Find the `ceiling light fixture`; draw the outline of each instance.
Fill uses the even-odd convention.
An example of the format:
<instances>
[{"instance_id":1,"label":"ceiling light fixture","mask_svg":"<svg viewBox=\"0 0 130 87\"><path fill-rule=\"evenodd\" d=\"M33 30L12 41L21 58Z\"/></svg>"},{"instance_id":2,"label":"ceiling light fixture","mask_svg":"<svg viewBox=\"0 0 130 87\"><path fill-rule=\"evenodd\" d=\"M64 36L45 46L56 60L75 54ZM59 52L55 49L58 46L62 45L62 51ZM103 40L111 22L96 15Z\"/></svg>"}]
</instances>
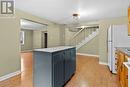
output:
<instances>
[{"instance_id":1,"label":"ceiling light fixture","mask_svg":"<svg viewBox=\"0 0 130 87\"><path fill-rule=\"evenodd\" d=\"M75 13L74 15L73 13L73 18L77 20L78 20L80 16L78 15L80 14Z\"/></svg>"},{"instance_id":2,"label":"ceiling light fixture","mask_svg":"<svg viewBox=\"0 0 130 87\"><path fill-rule=\"evenodd\" d=\"M68 25L69 30L73 32L76 32L80 30L79 27L80 27L79 18L80 20L80 15L77 13L73 13L75 14L72 14L73 19L71 24Z\"/></svg>"}]
</instances>

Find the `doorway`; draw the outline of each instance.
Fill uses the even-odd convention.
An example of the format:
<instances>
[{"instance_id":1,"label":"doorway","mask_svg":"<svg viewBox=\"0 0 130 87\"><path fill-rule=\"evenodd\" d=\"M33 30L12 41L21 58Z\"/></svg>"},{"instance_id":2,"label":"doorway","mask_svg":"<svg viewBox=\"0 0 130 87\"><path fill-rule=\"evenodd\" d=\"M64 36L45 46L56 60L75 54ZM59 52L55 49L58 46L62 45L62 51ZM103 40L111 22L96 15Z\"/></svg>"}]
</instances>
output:
<instances>
[{"instance_id":1,"label":"doorway","mask_svg":"<svg viewBox=\"0 0 130 87\"><path fill-rule=\"evenodd\" d=\"M48 33L46 32L42 32L42 48L47 48L48 46Z\"/></svg>"},{"instance_id":2,"label":"doorway","mask_svg":"<svg viewBox=\"0 0 130 87\"><path fill-rule=\"evenodd\" d=\"M33 69L33 52L31 52L35 49L40 48L45 48L45 46L46 48L48 43L46 42L48 41L47 38L48 40L47 35L48 37L46 27L47 25L42 24L37 22L26 19L22 19L20 20L21 28L20 38L21 54L21 65L22 77L21 77L23 81L23 84L25 81L25 83L29 80L31 80L31 84L30 82L29 87L33 87L32 84L33 80L32 76L33 78L33 73L32 75ZM42 37L43 39L44 37L44 43L43 43ZM43 33L41 32L44 32L44 35L42 35ZM43 46L42 44L44 44L44 46L44 47Z\"/></svg>"},{"instance_id":3,"label":"doorway","mask_svg":"<svg viewBox=\"0 0 130 87\"><path fill-rule=\"evenodd\" d=\"M20 39L21 43L21 50L22 52L31 51L34 49L41 48L47 48L47 43L48 45L47 41L48 37L47 39L47 28L46 30L47 26L46 24L42 24L37 22L26 19L21 19L20 24L21 22L21 32L22 30L21 34L22 36L21 37L21 41ZM44 31L44 36L43 34Z\"/></svg>"},{"instance_id":4,"label":"doorway","mask_svg":"<svg viewBox=\"0 0 130 87\"><path fill-rule=\"evenodd\" d=\"M46 33L44 33L45 43L45 48L47 48L47 44L48 34Z\"/></svg>"}]
</instances>

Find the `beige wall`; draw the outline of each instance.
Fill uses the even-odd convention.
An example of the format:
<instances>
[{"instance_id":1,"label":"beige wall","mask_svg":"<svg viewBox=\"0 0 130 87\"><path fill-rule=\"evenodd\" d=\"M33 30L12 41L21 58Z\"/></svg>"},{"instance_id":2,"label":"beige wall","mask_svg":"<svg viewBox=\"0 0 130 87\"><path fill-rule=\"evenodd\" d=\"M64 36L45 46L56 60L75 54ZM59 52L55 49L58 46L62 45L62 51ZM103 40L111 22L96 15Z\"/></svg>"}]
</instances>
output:
<instances>
[{"instance_id":1,"label":"beige wall","mask_svg":"<svg viewBox=\"0 0 130 87\"><path fill-rule=\"evenodd\" d=\"M99 49L99 53L98 53L100 57L99 56L99 61L102 62L107 63L108 62L107 53L107 29L108 29L110 25L119 24L127 24L128 23L127 18L128 17L119 17L121 18L116 18L106 19L98 21L94 21L85 23L82 24L86 25L90 25L97 24L99 25L99 34L98 38L99 38L98 42L94 42L97 43L98 43L99 46L96 47L100 47L96 49Z\"/></svg>"},{"instance_id":2,"label":"beige wall","mask_svg":"<svg viewBox=\"0 0 130 87\"><path fill-rule=\"evenodd\" d=\"M20 44L19 40L20 26L18 18L0 18L0 76L14 72L18 70L20 70Z\"/></svg>"},{"instance_id":3,"label":"beige wall","mask_svg":"<svg viewBox=\"0 0 130 87\"><path fill-rule=\"evenodd\" d=\"M31 15L27 13L17 10L16 9L16 13L15 17L11 18L0 18L0 26L1 24L0 29L1 27L0 36L1 43L0 48L0 76L1 76L14 72L18 70L20 70L20 64L21 66L20 61L20 19L23 18L28 19L42 23L48 24L48 29L49 37L48 39L49 43L48 41L49 46L53 46L58 45L56 46L60 45L59 40L60 40L59 37L59 28L57 24L54 24L54 23L44 19L40 18L36 16Z\"/></svg>"},{"instance_id":4,"label":"beige wall","mask_svg":"<svg viewBox=\"0 0 130 87\"><path fill-rule=\"evenodd\" d=\"M79 49L76 51L79 53L89 54L98 55L99 53L99 43L98 45L99 38L98 37L100 36L97 36L97 37L93 39L88 43L83 46ZM66 45L69 45L72 37L78 32L72 32L67 29L69 28L66 28L65 31L65 41ZM97 27L97 23L95 22L91 23L93 24L85 23L81 25L94 25L92 26L96 25ZM86 32L87 34L87 31Z\"/></svg>"},{"instance_id":5,"label":"beige wall","mask_svg":"<svg viewBox=\"0 0 130 87\"><path fill-rule=\"evenodd\" d=\"M94 38L86 44L76 51L79 53L88 54L96 55L99 55L99 46L98 42L99 40L99 36L97 36Z\"/></svg>"},{"instance_id":6,"label":"beige wall","mask_svg":"<svg viewBox=\"0 0 130 87\"><path fill-rule=\"evenodd\" d=\"M64 46L65 44L65 25L60 25L60 44Z\"/></svg>"},{"instance_id":7,"label":"beige wall","mask_svg":"<svg viewBox=\"0 0 130 87\"><path fill-rule=\"evenodd\" d=\"M117 18L111 19L103 20L99 22L100 26L99 25L100 30L99 33L100 31L99 36L99 53L100 57L99 60L100 62L104 62L107 63L108 62L107 53L107 29L108 29L110 25L115 24L127 24L127 17L120 17L122 18Z\"/></svg>"},{"instance_id":8,"label":"beige wall","mask_svg":"<svg viewBox=\"0 0 130 87\"><path fill-rule=\"evenodd\" d=\"M50 47L59 46L60 44L60 30L59 25L56 24L52 26L48 26L47 32L48 34L48 47ZM55 26L55 27L54 28L54 26Z\"/></svg>"},{"instance_id":9,"label":"beige wall","mask_svg":"<svg viewBox=\"0 0 130 87\"><path fill-rule=\"evenodd\" d=\"M65 28L65 45L70 45L70 41L71 39L74 35L75 34L77 33L75 32L68 31L70 30L67 28Z\"/></svg>"},{"instance_id":10,"label":"beige wall","mask_svg":"<svg viewBox=\"0 0 130 87\"><path fill-rule=\"evenodd\" d=\"M83 23L81 24L84 25L99 25L99 33L98 37L97 37L89 42L89 43L85 45L78 50L79 53L93 54L96 55L94 54L98 55L97 54L101 57L99 57L99 61L102 62L107 63L108 59L107 58L107 29L108 29L110 25L119 24L126 24L128 23L127 18L128 17L122 17L118 18L113 18L96 21L94 21ZM65 38L66 44L67 46L71 38L74 34L75 33L69 32L66 28L65 33Z\"/></svg>"},{"instance_id":11,"label":"beige wall","mask_svg":"<svg viewBox=\"0 0 130 87\"><path fill-rule=\"evenodd\" d=\"M42 32L40 31L33 31L33 46L34 50L36 48L41 48L42 46L41 41L42 43Z\"/></svg>"},{"instance_id":12,"label":"beige wall","mask_svg":"<svg viewBox=\"0 0 130 87\"><path fill-rule=\"evenodd\" d=\"M61 29L62 31L61 27L62 28L61 26L57 24L53 24L52 26L47 26L47 30L43 31L34 31L33 34L33 48L42 48L44 44L42 44L43 40L42 41L43 37L42 39L43 35L42 37L42 32L47 32L48 34L48 47L52 47L62 45L61 42L62 42L60 38L61 38L61 32L62 34Z\"/></svg>"},{"instance_id":13,"label":"beige wall","mask_svg":"<svg viewBox=\"0 0 130 87\"><path fill-rule=\"evenodd\" d=\"M24 31L25 33L24 32L25 36L24 45L21 45L21 51L33 50L33 31L31 30L23 29L20 31Z\"/></svg>"}]
</instances>

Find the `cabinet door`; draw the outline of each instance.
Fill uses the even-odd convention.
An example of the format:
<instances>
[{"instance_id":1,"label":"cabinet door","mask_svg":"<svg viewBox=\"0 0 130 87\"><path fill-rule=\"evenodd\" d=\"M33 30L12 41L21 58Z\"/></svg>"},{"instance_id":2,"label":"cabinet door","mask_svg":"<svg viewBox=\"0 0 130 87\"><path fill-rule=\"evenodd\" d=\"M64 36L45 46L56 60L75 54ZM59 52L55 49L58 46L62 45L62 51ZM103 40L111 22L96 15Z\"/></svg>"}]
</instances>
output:
<instances>
[{"instance_id":1,"label":"cabinet door","mask_svg":"<svg viewBox=\"0 0 130 87\"><path fill-rule=\"evenodd\" d=\"M117 55L117 73L119 77L120 74L120 52L118 50Z\"/></svg>"},{"instance_id":2,"label":"cabinet door","mask_svg":"<svg viewBox=\"0 0 130 87\"><path fill-rule=\"evenodd\" d=\"M119 52L119 78L121 86L124 87L125 84L124 77L125 79L124 74L124 67L125 67L123 63L125 60L125 55L121 52Z\"/></svg>"},{"instance_id":3,"label":"cabinet door","mask_svg":"<svg viewBox=\"0 0 130 87\"><path fill-rule=\"evenodd\" d=\"M118 52L118 64L117 62L118 68L118 73L119 79L121 86L122 87L128 87L128 70L126 66L125 68L125 64L124 66L123 62L127 62L127 61L129 57L127 56L123 53L119 51Z\"/></svg>"},{"instance_id":4,"label":"cabinet door","mask_svg":"<svg viewBox=\"0 0 130 87\"><path fill-rule=\"evenodd\" d=\"M126 66L125 69L125 87L128 87L128 70Z\"/></svg>"},{"instance_id":5,"label":"cabinet door","mask_svg":"<svg viewBox=\"0 0 130 87\"><path fill-rule=\"evenodd\" d=\"M71 75L71 51L69 50L65 50L65 82L66 82L70 79Z\"/></svg>"},{"instance_id":6,"label":"cabinet door","mask_svg":"<svg viewBox=\"0 0 130 87\"><path fill-rule=\"evenodd\" d=\"M125 72L124 70L125 74L125 87L128 87L128 69L125 65ZM125 56L125 62L128 62L128 58L129 58L126 54Z\"/></svg>"},{"instance_id":7,"label":"cabinet door","mask_svg":"<svg viewBox=\"0 0 130 87\"><path fill-rule=\"evenodd\" d=\"M65 82L67 82L69 80L76 70L76 49L74 48L70 49L69 49L65 51Z\"/></svg>"},{"instance_id":8,"label":"cabinet door","mask_svg":"<svg viewBox=\"0 0 130 87\"><path fill-rule=\"evenodd\" d=\"M53 59L52 57L53 63L53 87L62 87L64 84L64 56L63 52L55 52L57 53L53 53Z\"/></svg>"},{"instance_id":9,"label":"cabinet door","mask_svg":"<svg viewBox=\"0 0 130 87\"><path fill-rule=\"evenodd\" d=\"M120 74L121 78L120 79L122 80L120 80L122 87L125 87L125 65L122 64L121 71L121 76Z\"/></svg>"},{"instance_id":10,"label":"cabinet door","mask_svg":"<svg viewBox=\"0 0 130 87\"><path fill-rule=\"evenodd\" d=\"M70 56L71 60L71 73L73 74L76 70L76 50L77 49L73 48L71 50L71 58Z\"/></svg>"}]
</instances>

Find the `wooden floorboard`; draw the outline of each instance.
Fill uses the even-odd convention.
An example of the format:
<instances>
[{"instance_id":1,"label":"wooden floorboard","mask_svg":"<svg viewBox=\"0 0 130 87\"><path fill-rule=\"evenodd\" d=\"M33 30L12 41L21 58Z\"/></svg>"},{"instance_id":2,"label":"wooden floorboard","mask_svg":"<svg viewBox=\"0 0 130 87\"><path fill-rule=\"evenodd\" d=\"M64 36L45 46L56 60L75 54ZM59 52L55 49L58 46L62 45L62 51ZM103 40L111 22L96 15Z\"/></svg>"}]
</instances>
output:
<instances>
[{"instance_id":1,"label":"wooden floorboard","mask_svg":"<svg viewBox=\"0 0 130 87\"><path fill-rule=\"evenodd\" d=\"M103 65L99 65L99 63L98 58L94 57L86 56L82 56L78 55L77 58L77 67L76 72L75 74L65 86L66 87L120 87L119 82L116 75L111 74L111 73L108 68L108 67ZM21 53L21 64L22 74L9 79L4 81L0 82L0 87L33 87L33 75L32 71L34 70L32 70L33 62L32 53L30 52L26 53Z\"/></svg>"}]
</instances>

